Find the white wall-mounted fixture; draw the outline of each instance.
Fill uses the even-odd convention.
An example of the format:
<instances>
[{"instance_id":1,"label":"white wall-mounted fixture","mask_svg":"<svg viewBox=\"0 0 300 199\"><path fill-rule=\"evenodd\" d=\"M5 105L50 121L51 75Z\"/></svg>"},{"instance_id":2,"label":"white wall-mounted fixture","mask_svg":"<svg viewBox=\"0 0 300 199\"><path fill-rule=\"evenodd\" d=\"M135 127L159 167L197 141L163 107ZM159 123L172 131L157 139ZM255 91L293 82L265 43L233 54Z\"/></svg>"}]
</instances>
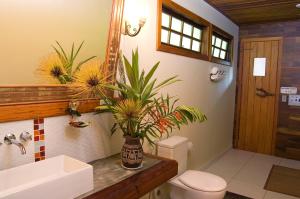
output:
<instances>
[{"instance_id":1,"label":"white wall-mounted fixture","mask_svg":"<svg viewBox=\"0 0 300 199\"><path fill-rule=\"evenodd\" d=\"M215 67L212 68L210 72L210 80L215 82L219 81L223 79L225 75L225 73L224 69L215 66Z\"/></svg>"},{"instance_id":2,"label":"white wall-mounted fixture","mask_svg":"<svg viewBox=\"0 0 300 199\"><path fill-rule=\"evenodd\" d=\"M297 87L280 87L280 93L283 94L291 95L292 94L297 94Z\"/></svg>"},{"instance_id":3,"label":"white wall-mounted fixture","mask_svg":"<svg viewBox=\"0 0 300 199\"><path fill-rule=\"evenodd\" d=\"M254 58L253 76L255 76L264 77L266 74L266 58Z\"/></svg>"},{"instance_id":4,"label":"white wall-mounted fixture","mask_svg":"<svg viewBox=\"0 0 300 199\"><path fill-rule=\"evenodd\" d=\"M296 8L299 8L300 10L300 3L298 3L297 5L296 3Z\"/></svg>"},{"instance_id":5,"label":"white wall-mounted fixture","mask_svg":"<svg viewBox=\"0 0 300 199\"><path fill-rule=\"evenodd\" d=\"M142 0L127 0L125 1L124 14L124 29L123 34L132 37L134 37L139 34L139 33L146 22L147 14L147 10L145 4L146 3Z\"/></svg>"}]
</instances>

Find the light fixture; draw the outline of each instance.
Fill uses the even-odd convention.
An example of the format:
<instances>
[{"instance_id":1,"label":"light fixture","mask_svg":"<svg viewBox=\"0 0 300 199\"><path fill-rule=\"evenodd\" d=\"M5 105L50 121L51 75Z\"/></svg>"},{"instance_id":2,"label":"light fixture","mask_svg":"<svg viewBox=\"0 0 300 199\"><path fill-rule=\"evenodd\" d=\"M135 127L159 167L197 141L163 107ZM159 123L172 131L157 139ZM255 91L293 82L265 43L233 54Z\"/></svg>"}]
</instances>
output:
<instances>
[{"instance_id":1,"label":"light fixture","mask_svg":"<svg viewBox=\"0 0 300 199\"><path fill-rule=\"evenodd\" d=\"M300 3L298 3L297 5L296 3L296 8L299 8L300 10Z\"/></svg>"},{"instance_id":2,"label":"light fixture","mask_svg":"<svg viewBox=\"0 0 300 199\"><path fill-rule=\"evenodd\" d=\"M130 36L130 37L134 37L139 34L139 33L141 29L144 25L146 21L146 19L144 18L142 18L139 20L138 27L131 25L130 22L125 20L125 33L123 34Z\"/></svg>"},{"instance_id":3,"label":"light fixture","mask_svg":"<svg viewBox=\"0 0 300 199\"><path fill-rule=\"evenodd\" d=\"M127 0L125 1L124 14L124 25L123 34L132 37L134 37L139 34L146 21L147 10L147 6L145 5L147 1L143 0Z\"/></svg>"}]
</instances>

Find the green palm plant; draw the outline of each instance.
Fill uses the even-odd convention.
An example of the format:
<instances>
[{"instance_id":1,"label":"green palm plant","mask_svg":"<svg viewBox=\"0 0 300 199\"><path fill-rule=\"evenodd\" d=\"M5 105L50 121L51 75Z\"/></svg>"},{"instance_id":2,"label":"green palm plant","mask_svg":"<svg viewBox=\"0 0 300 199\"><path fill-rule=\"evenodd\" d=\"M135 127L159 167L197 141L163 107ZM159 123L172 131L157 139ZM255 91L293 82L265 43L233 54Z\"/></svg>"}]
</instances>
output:
<instances>
[{"instance_id":1,"label":"green palm plant","mask_svg":"<svg viewBox=\"0 0 300 199\"><path fill-rule=\"evenodd\" d=\"M180 129L181 125L186 125L190 122L202 122L206 120L206 116L197 109L189 106L176 106L178 99L171 98L168 94L165 98L164 96L156 97L161 88L179 81L178 77L176 76L171 77L159 83L157 81L153 76L159 65L159 62L152 67L148 73L139 70L139 57L137 49L135 52L132 52L132 59L131 64L125 56L123 56L123 61L128 83L117 81L115 86L111 85L108 87L117 91L118 91L118 99L111 96L104 96L101 105L95 108L98 113L109 112L113 115L115 122L111 130L112 134L116 132L119 128L122 131L124 136L139 137L142 141L146 140L153 144L153 138L157 138L165 133L169 134L175 128ZM124 77L120 79L125 79Z\"/></svg>"}]
</instances>

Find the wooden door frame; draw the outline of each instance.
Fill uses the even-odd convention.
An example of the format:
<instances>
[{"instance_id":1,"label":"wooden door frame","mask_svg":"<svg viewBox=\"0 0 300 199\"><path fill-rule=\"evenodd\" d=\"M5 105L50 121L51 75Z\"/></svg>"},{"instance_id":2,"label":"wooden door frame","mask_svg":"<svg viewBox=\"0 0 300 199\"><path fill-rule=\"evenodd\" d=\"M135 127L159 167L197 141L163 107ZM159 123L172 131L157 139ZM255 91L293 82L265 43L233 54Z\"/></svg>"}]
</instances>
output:
<instances>
[{"instance_id":1,"label":"wooden door frame","mask_svg":"<svg viewBox=\"0 0 300 199\"><path fill-rule=\"evenodd\" d=\"M237 70L236 85L236 94L235 101L236 99L235 108L234 122L233 137L233 144L234 148L239 148L239 131L240 119L240 115L242 100L242 90L243 66L242 68L243 62L243 54L244 54L242 50L244 46L244 42L261 41L270 41L274 40L279 41L278 59L277 74L277 79L275 97L275 109L274 111L275 113L273 125L272 142L272 154L273 156L275 151L276 137L277 132L278 114L279 103L280 91L280 81L282 65L282 55L283 41L283 37L278 36L280 37L251 37L241 38L239 42L239 53Z\"/></svg>"}]
</instances>

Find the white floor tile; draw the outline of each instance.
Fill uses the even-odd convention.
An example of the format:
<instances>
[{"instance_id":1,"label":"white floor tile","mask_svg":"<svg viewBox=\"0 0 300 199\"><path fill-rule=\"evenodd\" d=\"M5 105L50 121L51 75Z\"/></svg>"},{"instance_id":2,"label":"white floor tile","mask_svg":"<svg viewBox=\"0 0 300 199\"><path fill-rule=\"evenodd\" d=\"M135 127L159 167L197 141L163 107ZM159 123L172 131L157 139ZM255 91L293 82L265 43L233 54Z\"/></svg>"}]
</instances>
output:
<instances>
[{"instance_id":1,"label":"white floor tile","mask_svg":"<svg viewBox=\"0 0 300 199\"><path fill-rule=\"evenodd\" d=\"M274 192L268 191L267 192L264 198L265 199L300 199L297 197L295 197L287 195Z\"/></svg>"},{"instance_id":2,"label":"white floor tile","mask_svg":"<svg viewBox=\"0 0 300 199\"><path fill-rule=\"evenodd\" d=\"M256 185L239 181L237 180L232 180L228 186L227 190L234 193L248 197L256 199L263 199L266 192L264 189Z\"/></svg>"},{"instance_id":3,"label":"white floor tile","mask_svg":"<svg viewBox=\"0 0 300 199\"><path fill-rule=\"evenodd\" d=\"M283 166L296 169L300 169L300 161L288 159L283 159L280 163L280 164L278 165Z\"/></svg>"},{"instance_id":4,"label":"white floor tile","mask_svg":"<svg viewBox=\"0 0 300 199\"><path fill-rule=\"evenodd\" d=\"M266 181L270 171L273 165L276 164L278 165L281 160L281 159L276 157L267 155L259 154L255 154L255 155L242 169L233 179L252 184L262 187L264 187Z\"/></svg>"},{"instance_id":5,"label":"white floor tile","mask_svg":"<svg viewBox=\"0 0 300 199\"><path fill-rule=\"evenodd\" d=\"M282 160L283 158L273 156L269 155L261 154L256 153L254 156L253 161L266 164L279 164Z\"/></svg>"},{"instance_id":6,"label":"white floor tile","mask_svg":"<svg viewBox=\"0 0 300 199\"><path fill-rule=\"evenodd\" d=\"M254 153L238 150L230 150L223 156L207 169L206 171L210 172L222 177L228 182L237 174L240 170L254 155Z\"/></svg>"},{"instance_id":7,"label":"white floor tile","mask_svg":"<svg viewBox=\"0 0 300 199\"><path fill-rule=\"evenodd\" d=\"M228 182L228 191L256 199L297 199L297 197L287 195L264 190L264 186L270 171L273 165L279 165L297 169L300 169L300 161L291 160L268 155L260 154L239 150L232 149L225 154L218 160L213 163L206 171L213 173L222 177Z\"/></svg>"}]
</instances>

